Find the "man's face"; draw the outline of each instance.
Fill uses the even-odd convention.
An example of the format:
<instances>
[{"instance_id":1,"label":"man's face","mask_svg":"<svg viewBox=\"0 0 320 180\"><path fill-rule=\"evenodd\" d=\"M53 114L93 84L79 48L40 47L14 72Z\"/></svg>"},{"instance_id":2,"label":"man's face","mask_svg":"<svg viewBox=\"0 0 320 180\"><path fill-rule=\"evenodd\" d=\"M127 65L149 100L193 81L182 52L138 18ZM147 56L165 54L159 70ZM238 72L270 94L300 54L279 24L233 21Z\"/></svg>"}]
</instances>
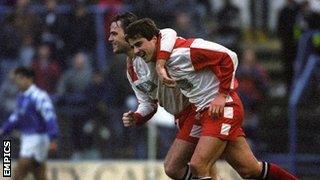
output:
<instances>
[{"instance_id":1,"label":"man's face","mask_svg":"<svg viewBox=\"0 0 320 180\"><path fill-rule=\"evenodd\" d=\"M148 63L149 62L154 59L154 54L156 47L157 37L154 36L150 41L145 38L140 37L138 38L133 39L129 39L129 43L134 50L134 54L137 56L139 56L144 59L144 61Z\"/></svg>"},{"instance_id":2,"label":"man's face","mask_svg":"<svg viewBox=\"0 0 320 180\"><path fill-rule=\"evenodd\" d=\"M112 44L113 50L114 53L117 54L125 53L130 50L130 47L128 43L126 42L125 37L124 31L121 26L121 22L119 21L115 22L112 22L110 28L110 35L108 39L108 41Z\"/></svg>"},{"instance_id":3,"label":"man's face","mask_svg":"<svg viewBox=\"0 0 320 180\"><path fill-rule=\"evenodd\" d=\"M20 91L23 91L27 90L30 84L30 79L19 74L15 74L17 75L14 75L14 82L17 86Z\"/></svg>"}]
</instances>

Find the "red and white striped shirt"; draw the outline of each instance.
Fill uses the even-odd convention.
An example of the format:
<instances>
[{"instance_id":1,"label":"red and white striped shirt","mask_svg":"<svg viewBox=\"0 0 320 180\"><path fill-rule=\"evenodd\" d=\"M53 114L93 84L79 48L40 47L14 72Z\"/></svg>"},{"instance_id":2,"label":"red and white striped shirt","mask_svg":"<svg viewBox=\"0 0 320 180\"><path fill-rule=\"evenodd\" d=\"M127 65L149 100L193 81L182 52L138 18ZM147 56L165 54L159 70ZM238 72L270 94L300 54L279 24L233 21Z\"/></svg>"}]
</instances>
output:
<instances>
[{"instance_id":1,"label":"red and white striped shirt","mask_svg":"<svg viewBox=\"0 0 320 180\"><path fill-rule=\"evenodd\" d=\"M189 100L189 101L197 106L197 111L209 106L212 100L217 96L219 92L227 94L231 91L237 88L237 83L235 79L235 72L238 65L237 54L221 45L201 39L189 39L177 38L174 48L170 57L166 64L166 67L170 76L176 81L181 91ZM227 99L227 102L233 101L229 95Z\"/></svg>"}]
</instances>

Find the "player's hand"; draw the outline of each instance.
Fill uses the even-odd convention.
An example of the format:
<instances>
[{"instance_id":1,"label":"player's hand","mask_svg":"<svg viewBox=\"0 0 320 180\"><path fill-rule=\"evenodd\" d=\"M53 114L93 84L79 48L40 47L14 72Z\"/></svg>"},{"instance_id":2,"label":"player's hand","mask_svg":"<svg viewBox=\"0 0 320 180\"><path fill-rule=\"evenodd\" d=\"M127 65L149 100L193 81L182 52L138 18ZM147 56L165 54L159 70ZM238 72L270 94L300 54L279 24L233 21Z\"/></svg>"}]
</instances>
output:
<instances>
[{"instance_id":1,"label":"player's hand","mask_svg":"<svg viewBox=\"0 0 320 180\"><path fill-rule=\"evenodd\" d=\"M123 123L125 127L130 127L135 125L136 124L133 116L134 112L130 111L125 113L124 112L122 119Z\"/></svg>"},{"instance_id":2,"label":"player's hand","mask_svg":"<svg viewBox=\"0 0 320 180\"><path fill-rule=\"evenodd\" d=\"M51 142L50 143L49 151L52 152L56 152L58 147L57 144L57 143L55 140Z\"/></svg>"},{"instance_id":3,"label":"player's hand","mask_svg":"<svg viewBox=\"0 0 320 180\"><path fill-rule=\"evenodd\" d=\"M167 72L165 68L165 66L166 60L162 59L158 59L156 63L156 70L160 80L161 82L162 80L163 84L169 87L174 87L176 86L176 82L168 76Z\"/></svg>"},{"instance_id":4,"label":"player's hand","mask_svg":"<svg viewBox=\"0 0 320 180\"><path fill-rule=\"evenodd\" d=\"M226 103L226 99L227 95L220 93L219 94L211 103L209 107L208 112L209 116L210 116L214 119L222 117L224 112L224 108Z\"/></svg>"}]
</instances>

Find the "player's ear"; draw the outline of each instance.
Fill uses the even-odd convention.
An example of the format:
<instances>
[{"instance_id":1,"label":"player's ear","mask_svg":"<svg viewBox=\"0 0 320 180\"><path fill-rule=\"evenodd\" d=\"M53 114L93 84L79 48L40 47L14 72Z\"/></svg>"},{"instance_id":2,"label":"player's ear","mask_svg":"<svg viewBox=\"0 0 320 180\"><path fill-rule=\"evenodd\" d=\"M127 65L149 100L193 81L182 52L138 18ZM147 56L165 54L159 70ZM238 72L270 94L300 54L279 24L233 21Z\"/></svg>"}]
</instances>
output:
<instances>
[{"instance_id":1,"label":"player's ear","mask_svg":"<svg viewBox=\"0 0 320 180\"><path fill-rule=\"evenodd\" d=\"M151 40L152 42L156 44L157 40L157 36L153 36Z\"/></svg>"}]
</instances>

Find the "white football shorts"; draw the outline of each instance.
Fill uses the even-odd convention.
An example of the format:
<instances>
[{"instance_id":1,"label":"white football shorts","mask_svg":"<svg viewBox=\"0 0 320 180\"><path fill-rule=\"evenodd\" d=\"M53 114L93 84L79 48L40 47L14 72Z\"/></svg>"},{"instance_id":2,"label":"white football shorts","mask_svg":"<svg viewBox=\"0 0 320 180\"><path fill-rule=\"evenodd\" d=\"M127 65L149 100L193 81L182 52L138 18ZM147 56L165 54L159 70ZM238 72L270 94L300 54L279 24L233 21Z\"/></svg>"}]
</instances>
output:
<instances>
[{"instance_id":1,"label":"white football shorts","mask_svg":"<svg viewBox=\"0 0 320 180\"><path fill-rule=\"evenodd\" d=\"M37 162L42 163L47 159L50 143L49 136L46 134L35 134L29 135L23 134L21 137L20 156L21 157L30 158L34 158Z\"/></svg>"}]
</instances>

